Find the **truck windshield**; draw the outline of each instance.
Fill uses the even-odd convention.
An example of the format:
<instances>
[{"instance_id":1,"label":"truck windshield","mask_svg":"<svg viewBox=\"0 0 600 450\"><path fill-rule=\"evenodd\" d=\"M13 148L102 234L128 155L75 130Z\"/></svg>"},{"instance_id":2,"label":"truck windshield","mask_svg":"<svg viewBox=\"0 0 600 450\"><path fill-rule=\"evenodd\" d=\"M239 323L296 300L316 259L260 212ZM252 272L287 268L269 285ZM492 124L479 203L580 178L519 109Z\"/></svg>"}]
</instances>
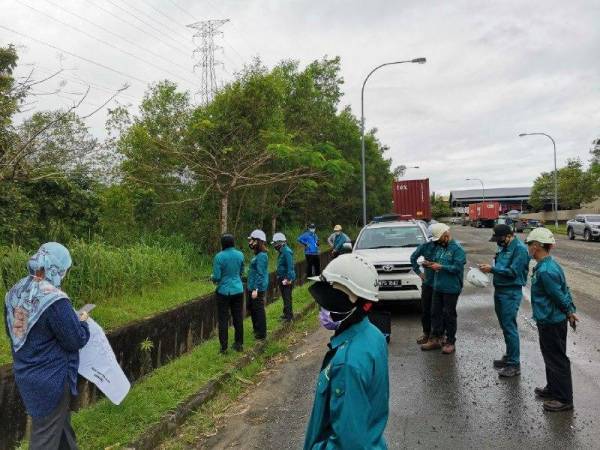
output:
<instances>
[{"instance_id":1,"label":"truck windshield","mask_svg":"<svg viewBox=\"0 0 600 450\"><path fill-rule=\"evenodd\" d=\"M364 230L356 245L356 249L400 248L405 247L416 247L426 241L423 231L417 226L409 227L389 227L373 228Z\"/></svg>"},{"instance_id":2,"label":"truck windshield","mask_svg":"<svg viewBox=\"0 0 600 450\"><path fill-rule=\"evenodd\" d=\"M587 215L586 217L589 222L600 222L600 215Z\"/></svg>"}]
</instances>

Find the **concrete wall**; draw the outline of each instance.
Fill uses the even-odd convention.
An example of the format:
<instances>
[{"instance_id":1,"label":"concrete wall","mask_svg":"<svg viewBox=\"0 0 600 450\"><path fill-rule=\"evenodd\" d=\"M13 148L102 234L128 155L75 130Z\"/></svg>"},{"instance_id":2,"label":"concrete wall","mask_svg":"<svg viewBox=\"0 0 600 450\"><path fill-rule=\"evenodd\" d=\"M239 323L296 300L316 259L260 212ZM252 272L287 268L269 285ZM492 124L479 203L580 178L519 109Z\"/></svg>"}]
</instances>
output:
<instances>
[{"instance_id":1,"label":"concrete wall","mask_svg":"<svg viewBox=\"0 0 600 450\"><path fill-rule=\"evenodd\" d=\"M211 336L217 326L216 297L213 293L149 318L137 321L110 332L107 335L117 358L128 378L132 382L185 353ZM28 419L15 382L11 363L0 367L0 410L2 414L0 421L0 449L12 449L25 435ZM79 406L84 407L93 403L103 395L92 384L80 377L79 384ZM271 302L279 296L276 287L275 274L271 274L267 301ZM296 264L298 279L297 284L303 284L306 279L305 274L306 270L305 261ZM147 340L151 341L153 345L151 350L146 352L142 350L141 343ZM324 253L321 257L322 267L328 262L329 255Z\"/></svg>"},{"instance_id":2,"label":"concrete wall","mask_svg":"<svg viewBox=\"0 0 600 450\"><path fill-rule=\"evenodd\" d=\"M583 208L571 210L558 210L558 220L562 223L574 218L577 214L600 214L600 199L595 200L595 201L582 205ZM553 211L545 211L543 212L526 214L522 214L522 218L542 220L547 223L553 223L555 215Z\"/></svg>"}]
</instances>

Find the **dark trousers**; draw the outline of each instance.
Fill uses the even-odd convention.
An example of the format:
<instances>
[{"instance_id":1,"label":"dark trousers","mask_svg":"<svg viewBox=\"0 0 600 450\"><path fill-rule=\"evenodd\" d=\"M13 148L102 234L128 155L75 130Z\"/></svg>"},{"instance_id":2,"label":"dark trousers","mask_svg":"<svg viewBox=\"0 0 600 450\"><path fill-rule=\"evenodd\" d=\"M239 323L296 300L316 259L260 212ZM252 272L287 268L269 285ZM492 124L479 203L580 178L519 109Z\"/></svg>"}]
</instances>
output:
<instances>
[{"instance_id":1,"label":"dark trousers","mask_svg":"<svg viewBox=\"0 0 600 450\"><path fill-rule=\"evenodd\" d=\"M70 406L71 400L70 388L66 384L64 393L59 404L55 410L47 416L42 418L32 418L32 422L31 435L29 447L30 450L78 450L74 431L71 425L71 410Z\"/></svg>"},{"instance_id":2,"label":"dark trousers","mask_svg":"<svg viewBox=\"0 0 600 450\"><path fill-rule=\"evenodd\" d=\"M256 339L265 339L267 330L266 325L265 296L265 292L258 292L258 297L252 300L251 291L247 291L246 307L250 314L253 326L254 335Z\"/></svg>"},{"instance_id":3,"label":"dark trousers","mask_svg":"<svg viewBox=\"0 0 600 450\"><path fill-rule=\"evenodd\" d=\"M538 324L538 328L540 347L545 364L547 383L547 387L553 398L564 403L573 403L572 381L570 361L566 354L567 330L567 320L558 323L546 325Z\"/></svg>"},{"instance_id":4,"label":"dark trousers","mask_svg":"<svg viewBox=\"0 0 600 450\"><path fill-rule=\"evenodd\" d=\"M283 302L283 313L282 315L283 319L289 321L293 319L292 293L293 288L293 284L283 285L282 280L278 280L279 288Z\"/></svg>"},{"instance_id":5,"label":"dark trousers","mask_svg":"<svg viewBox=\"0 0 600 450\"><path fill-rule=\"evenodd\" d=\"M422 285L421 299L422 315L421 319L423 331L423 334L429 336L431 333L431 329L432 323L431 316L433 289L431 286Z\"/></svg>"},{"instance_id":6,"label":"dark trousers","mask_svg":"<svg viewBox=\"0 0 600 450\"><path fill-rule=\"evenodd\" d=\"M321 274L320 263L320 255L305 255L306 259L306 271L307 277L318 276Z\"/></svg>"},{"instance_id":7,"label":"dark trousers","mask_svg":"<svg viewBox=\"0 0 600 450\"><path fill-rule=\"evenodd\" d=\"M220 346L223 351L228 348L228 330L230 313L235 331L234 346L240 350L243 346L243 293L232 295L224 295L217 293L218 330Z\"/></svg>"},{"instance_id":8,"label":"dark trousers","mask_svg":"<svg viewBox=\"0 0 600 450\"><path fill-rule=\"evenodd\" d=\"M454 344L456 340L455 336L457 329L457 314L456 310L459 294L450 294L434 291L432 298L431 321L432 319L432 335L439 338L443 337L445 331L448 343Z\"/></svg>"}]
</instances>

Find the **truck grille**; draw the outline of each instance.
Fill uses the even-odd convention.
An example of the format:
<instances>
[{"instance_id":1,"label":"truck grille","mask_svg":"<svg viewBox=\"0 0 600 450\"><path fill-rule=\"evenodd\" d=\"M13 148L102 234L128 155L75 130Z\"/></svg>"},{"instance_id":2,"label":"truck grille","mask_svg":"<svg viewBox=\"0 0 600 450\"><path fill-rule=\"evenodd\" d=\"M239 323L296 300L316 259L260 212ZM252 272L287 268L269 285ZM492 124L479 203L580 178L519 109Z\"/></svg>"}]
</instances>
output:
<instances>
[{"instance_id":1,"label":"truck grille","mask_svg":"<svg viewBox=\"0 0 600 450\"><path fill-rule=\"evenodd\" d=\"M403 273L409 273L412 269L411 263L405 263L403 264L376 264L375 267L378 273L384 274Z\"/></svg>"}]
</instances>

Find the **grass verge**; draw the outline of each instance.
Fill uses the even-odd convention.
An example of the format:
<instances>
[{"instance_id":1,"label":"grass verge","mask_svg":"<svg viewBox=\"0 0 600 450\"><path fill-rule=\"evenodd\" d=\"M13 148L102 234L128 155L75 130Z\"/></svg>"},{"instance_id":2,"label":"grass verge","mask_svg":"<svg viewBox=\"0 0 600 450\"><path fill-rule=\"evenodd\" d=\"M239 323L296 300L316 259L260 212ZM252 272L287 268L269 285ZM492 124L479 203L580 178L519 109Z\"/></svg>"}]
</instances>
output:
<instances>
[{"instance_id":1,"label":"grass verge","mask_svg":"<svg viewBox=\"0 0 600 450\"><path fill-rule=\"evenodd\" d=\"M208 294L214 290L214 286L207 281L178 281L166 286L160 286L155 289L147 290L139 294L109 298L98 304L92 313L93 318L106 330L114 329L135 320L142 319L172 308L198 297ZM3 329L0 333L0 364L12 363L12 358L9 341ZM4 327L4 314L1 325Z\"/></svg>"},{"instance_id":2,"label":"grass verge","mask_svg":"<svg viewBox=\"0 0 600 450\"><path fill-rule=\"evenodd\" d=\"M560 225L557 227L554 225L546 224L545 227L552 231L554 234L567 235L567 229L566 225Z\"/></svg>"},{"instance_id":3,"label":"grass verge","mask_svg":"<svg viewBox=\"0 0 600 450\"><path fill-rule=\"evenodd\" d=\"M318 310L314 309L303 318L294 324L289 334L275 342L269 342L263 354L259 355L253 362L235 372L230 380L226 383L215 397L204 404L201 409L194 413L178 431L176 436L166 439L158 449L163 450L181 450L189 448L197 448L200 441L205 437L214 433L227 415L227 411L244 396L248 389L261 378L263 371L278 360L293 345L299 340L318 327L318 323L316 319Z\"/></svg>"},{"instance_id":4,"label":"grass verge","mask_svg":"<svg viewBox=\"0 0 600 450\"><path fill-rule=\"evenodd\" d=\"M193 351L158 369L134 385L128 396L121 405L115 406L103 399L94 405L73 415L73 425L78 436L81 449L97 449L111 446L118 448L137 438L150 426L209 381L217 376L233 365L240 355L232 352L224 356L220 355L218 340L213 338L198 346ZM271 332L280 326L281 302L276 302L267 307L268 330ZM308 285L294 290L294 304L297 311L312 301L307 289ZM245 346L248 350L255 344L251 323L248 319L244 322ZM280 343L275 342L270 345L266 356L272 355L277 351L283 351Z\"/></svg>"}]
</instances>

